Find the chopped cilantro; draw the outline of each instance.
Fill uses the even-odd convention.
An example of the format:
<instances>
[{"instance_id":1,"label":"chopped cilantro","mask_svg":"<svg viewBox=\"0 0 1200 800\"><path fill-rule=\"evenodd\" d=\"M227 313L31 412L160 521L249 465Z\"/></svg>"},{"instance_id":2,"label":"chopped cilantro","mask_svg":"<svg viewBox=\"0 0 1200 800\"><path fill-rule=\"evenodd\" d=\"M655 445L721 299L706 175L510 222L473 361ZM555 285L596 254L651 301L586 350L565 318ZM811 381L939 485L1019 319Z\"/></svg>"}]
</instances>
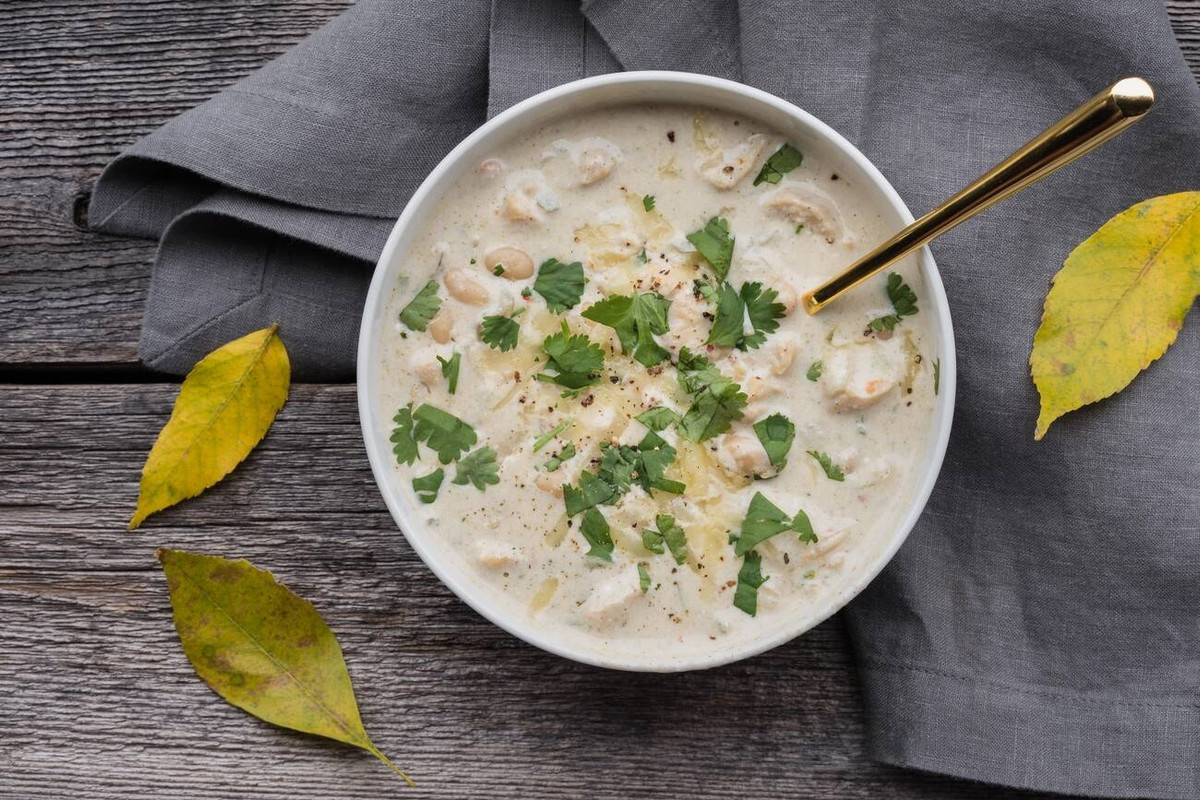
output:
<instances>
[{"instance_id":1,"label":"chopped cilantro","mask_svg":"<svg viewBox=\"0 0 1200 800\"><path fill-rule=\"evenodd\" d=\"M557 374L539 373L534 377L539 381L553 383L562 386L567 390L564 394L573 394L598 382L604 361L603 349L584 334L571 334L564 319L561 331L546 338L543 342L543 350L547 356L546 368Z\"/></svg>"},{"instance_id":2,"label":"chopped cilantro","mask_svg":"<svg viewBox=\"0 0 1200 800\"><path fill-rule=\"evenodd\" d=\"M720 373L710 360L701 355L691 353L687 348L683 348L678 359L679 379L686 391L693 395L693 402L678 425L679 433L691 441L704 441L728 430L732 422L741 418L748 401L740 386Z\"/></svg>"},{"instance_id":3,"label":"chopped cilantro","mask_svg":"<svg viewBox=\"0 0 1200 800\"><path fill-rule=\"evenodd\" d=\"M679 415L672 410L663 406L655 406L637 415L635 419L654 432L660 432L676 422L680 419Z\"/></svg>"},{"instance_id":4,"label":"chopped cilantro","mask_svg":"<svg viewBox=\"0 0 1200 800\"><path fill-rule=\"evenodd\" d=\"M537 277L532 289L544 298L550 311L557 314L572 308L578 304L584 290L586 280L581 262L562 263L555 258L549 258L540 265Z\"/></svg>"},{"instance_id":5,"label":"chopped cilantro","mask_svg":"<svg viewBox=\"0 0 1200 800\"><path fill-rule=\"evenodd\" d=\"M389 440L393 443L393 451L397 459L398 463L410 465L416 461L419 455L418 444L413 435L412 403L400 409L394 418L395 426Z\"/></svg>"},{"instance_id":6,"label":"chopped cilantro","mask_svg":"<svg viewBox=\"0 0 1200 800\"><path fill-rule=\"evenodd\" d=\"M436 282L431 279L399 313L399 320L410 329L423 332L441 307L442 301L437 295L438 286Z\"/></svg>"},{"instance_id":7,"label":"chopped cilantro","mask_svg":"<svg viewBox=\"0 0 1200 800\"><path fill-rule=\"evenodd\" d=\"M520 295L524 298L530 298L532 295L532 289L527 286L521 290Z\"/></svg>"},{"instance_id":8,"label":"chopped cilantro","mask_svg":"<svg viewBox=\"0 0 1200 800\"><path fill-rule=\"evenodd\" d=\"M490 347L504 351L512 350L517 344L520 326L516 319L525 309L520 307L510 315L490 315L483 318L480 329L481 338Z\"/></svg>"},{"instance_id":9,"label":"chopped cilantro","mask_svg":"<svg viewBox=\"0 0 1200 800\"><path fill-rule=\"evenodd\" d=\"M476 443L477 437L473 428L457 417L427 404L422 404L412 415L413 424L411 435L414 442L423 442L437 453L440 462L445 465L456 459Z\"/></svg>"},{"instance_id":10,"label":"chopped cilantro","mask_svg":"<svg viewBox=\"0 0 1200 800\"><path fill-rule=\"evenodd\" d=\"M738 580L733 603L734 606L751 616L756 616L757 611L758 589L768 580L761 574L761 558L754 550L746 553L738 575Z\"/></svg>"},{"instance_id":11,"label":"chopped cilantro","mask_svg":"<svg viewBox=\"0 0 1200 800\"><path fill-rule=\"evenodd\" d=\"M548 472L552 472L558 469L565 462L576 455L576 449L573 443L568 443L560 452L543 463L543 469Z\"/></svg>"},{"instance_id":12,"label":"chopped cilantro","mask_svg":"<svg viewBox=\"0 0 1200 800\"><path fill-rule=\"evenodd\" d=\"M652 195L645 195L643 198L643 203L644 209L648 212L654 210L655 206L655 197Z\"/></svg>"},{"instance_id":13,"label":"chopped cilantro","mask_svg":"<svg viewBox=\"0 0 1200 800\"><path fill-rule=\"evenodd\" d=\"M435 501L444 478L444 471L440 467L428 475L413 478L412 483L413 489L421 503L429 504Z\"/></svg>"},{"instance_id":14,"label":"chopped cilantro","mask_svg":"<svg viewBox=\"0 0 1200 800\"><path fill-rule=\"evenodd\" d=\"M785 143L767 159L754 181L753 185L757 186L765 182L772 184L778 184L784 175L800 166L803 159L802 153L789 144Z\"/></svg>"},{"instance_id":15,"label":"chopped cilantro","mask_svg":"<svg viewBox=\"0 0 1200 800\"><path fill-rule=\"evenodd\" d=\"M639 582L639 587L642 594L644 594L649 590L651 579L647 567L644 563L638 562L637 567Z\"/></svg>"},{"instance_id":16,"label":"chopped cilantro","mask_svg":"<svg viewBox=\"0 0 1200 800\"><path fill-rule=\"evenodd\" d=\"M729 234L728 220L714 216L706 224L703 228L690 234L686 237L711 266L719 284L724 282L730 268L735 241L735 237Z\"/></svg>"},{"instance_id":17,"label":"chopped cilantro","mask_svg":"<svg viewBox=\"0 0 1200 800\"><path fill-rule=\"evenodd\" d=\"M795 233L798 234L802 233L805 228L805 225L801 223L802 224L798 224L795 230Z\"/></svg>"},{"instance_id":18,"label":"chopped cilantro","mask_svg":"<svg viewBox=\"0 0 1200 800\"><path fill-rule=\"evenodd\" d=\"M777 472L782 470L786 464L786 456L793 442L795 431L795 426L790 419L780 413L775 413L755 423L753 428L769 458L772 466Z\"/></svg>"},{"instance_id":19,"label":"chopped cilantro","mask_svg":"<svg viewBox=\"0 0 1200 800\"><path fill-rule=\"evenodd\" d=\"M493 274L496 276L503 276L505 272L504 264L498 263L493 269Z\"/></svg>"},{"instance_id":20,"label":"chopped cilantro","mask_svg":"<svg viewBox=\"0 0 1200 800\"><path fill-rule=\"evenodd\" d=\"M657 515L655 521L657 530L645 526L642 531L642 542L644 547L651 552L658 554L664 553L664 545L670 552L677 564L683 564L688 555L686 537L683 528L677 525L673 516L667 515Z\"/></svg>"},{"instance_id":21,"label":"chopped cilantro","mask_svg":"<svg viewBox=\"0 0 1200 800\"><path fill-rule=\"evenodd\" d=\"M807 454L813 457L820 465L828 478L835 481L844 481L844 473L840 466L834 464L829 456L822 452L814 450L807 451Z\"/></svg>"},{"instance_id":22,"label":"chopped cilantro","mask_svg":"<svg viewBox=\"0 0 1200 800\"><path fill-rule=\"evenodd\" d=\"M768 335L778 329L778 320L786 314L786 308L783 304L775 302L778 292L769 288L764 290L760 282L743 283L740 293L734 290L730 284L723 284L718 293L718 306L707 343L735 347L742 350L759 348ZM745 334L745 322L748 317L753 333Z\"/></svg>"},{"instance_id":23,"label":"chopped cilantro","mask_svg":"<svg viewBox=\"0 0 1200 800\"><path fill-rule=\"evenodd\" d=\"M609 525L600 511L594 507L587 509L584 513L580 527L580 531L590 547L587 555L596 557L605 561L611 561L614 544L610 534Z\"/></svg>"},{"instance_id":24,"label":"chopped cilantro","mask_svg":"<svg viewBox=\"0 0 1200 800\"><path fill-rule=\"evenodd\" d=\"M933 361L933 374L935 395L939 394L940 382L940 357Z\"/></svg>"},{"instance_id":25,"label":"chopped cilantro","mask_svg":"<svg viewBox=\"0 0 1200 800\"><path fill-rule=\"evenodd\" d=\"M461 362L461 354L456 351L452 355L450 359L445 359L440 356L436 356L441 365L442 375L448 379L448 390L451 395L456 394Z\"/></svg>"},{"instance_id":26,"label":"chopped cilantro","mask_svg":"<svg viewBox=\"0 0 1200 800\"><path fill-rule=\"evenodd\" d=\"M614 486L588 472L581 472L579 476L579 489L565 483L563 488L567 516L572 516L600 504L609 502L615 497L617 492Z\"/></svg>"},{"instance_id":27,"label":"chopped cilantro","mask_svg":"<svg viewBox=\"0 0 1200 800\"><path fill-rule=\"evenodd\" d=\"M693 280L693 296L698 299L702 299L710 306L716 306L719 301L719 296L717 290L707 281L700 279Z\"/></svg>"},{"instance_id":28,"label":"chopped cilantro","mask_svg":"<svg viewBox=\"0 0 1200 800\"><path fill-rule=\"evenodd\" d=\"M810 365L806 373L806 377L809 381L816 382L819 380L823 372L823 361L817 360Z\"/></svg>"},{"instance_id":29,"label":"chopped cilantro","mask_svg":"<svg viewBox=\"0 0 1200 800\"><path fill-rule=\"evenodd\" d=\"M806 543L816 542L817 538L807 514L801 510L791 519L760 492L756 492L750 503L739 533L734 540L735 555L741 556L752 550L761 543L782 532L790 530L799 534L799 540Z\"/></svg>"},{"instance_id":30,"label":"chopped cilantro","mask_svg":"<svg viewBox=\"0 0 1200 800\"><path fill-rule=\"evenodd\" d=\"M640 264L645 264L648 259L647 252L644 246L638 254L637 258Z\"/></svg>"},{"instance_id":31,"label":"chopped cilantro","mask_svg":"<svg viewBox=\"0 0 1200 800\"><path fill-rule=\"evenodd\" d=\"M891 331L900 323L902 318L917 314L919 310L917 306L918 299L914 292L903 280L899 273L889 273L886 288L886 293L893 307L893 313L871 320L868 324L869 329L878 332Z\"/></svg>"},{"instance_id":32,"label":"chopped cilantro","mask_svg":"<svg viewBox=\"0 0 1200 800\"><path fill-rule=\"evenodd\" d=\"M582 312L583 317L612 328L616 331L623 353L631 353L636 360L648 367L656 365L668 359L671 354L654 339L655 334L665 334L668 329L667 313L671 302L656 293L647 292L631 295L613 295L595 303Z\"/></svg>"},{"instance_id":33,"label":"chopped cilantro","mask_svg":"<svg viewBox=\"0 0 1200 800\"><path fill-rule=\"evenodd\" d=\"M536 437L533 447L533 451L536 452L543 448L551 440L568 429L574 422L573 418L566 418L557 425Z\"/></svg>"},{"instance_id":34,"label":"chopped cilantro","mask_svg":"<svg viewBox=\"0 0 1200 800\"><path fill-rule=\"evenodd\" d=\"M639 463L638 454L635 449L626 445L614 445L608 442L601 442L600 449L600 463L596 475L603 481L614 487L617 497L629 491L637 475Z\"/></svg>"},{"instance_id":35,"label":"chopped cilantro","mask_svg":"<svg viewBox=\"0 0 1200 800\"><path fill-rule=\"evenodd\" d=\"M465 485L469 483L479 490L484 491L487 485L499 484L498 469L495 450L488 446L484 446L472 452L458 461L455 476L453 483L457 485Z\"/></svg>"}]
</instances>

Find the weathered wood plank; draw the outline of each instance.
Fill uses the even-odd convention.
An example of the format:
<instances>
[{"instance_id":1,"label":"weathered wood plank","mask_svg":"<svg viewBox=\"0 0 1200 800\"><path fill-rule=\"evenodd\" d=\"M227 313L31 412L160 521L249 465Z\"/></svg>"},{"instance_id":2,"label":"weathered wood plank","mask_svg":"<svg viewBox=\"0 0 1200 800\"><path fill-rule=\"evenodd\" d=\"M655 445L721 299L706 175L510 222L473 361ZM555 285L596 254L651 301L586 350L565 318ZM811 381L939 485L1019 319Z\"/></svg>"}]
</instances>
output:
<instances>
[{"instance_id":1,"label":"weathered wood plank","mask_svg":"<svg viewBox=\"0 0 1200 800\"><path fill-rule=\"evenodd\" d=\"M348 5L350 0L79 0L67 4L38 0L7 0L0 22L0 236L0 364L136 364L136 344L154 248L151 243L98 236L80 229L80 209L86 206L86 194L105 163L127 144L269 60ZM1200 76L1200 0L1168 0L1167 5L1186 58Z\"/></svg>"},{"instance_id":2,"label":"weathered wood plank","mask_svg":"<svg viewBox=\"0 0 1200 800\"><path fill-rule=\"evenodd\" d=\"M861 701L841 622L835 620L772 653L715 671L669 676L618 673L580 666L528 647L486 622L449 593L411 552L381 504L361 447L352 386L299 386L265 442L224 484L130 532L123 527L134 504L139 466L174 397L173 386L48 386L7 388L0 393L0 708L5 737L0 752L0 798L318 798L398 796L403 787L368 755L268 727L224 704L195 678L178 645L153 549L163 545L251 558L314 602L341 637L373 738L421 782L413 797L511 798L752 797L828 798L1034 797L873 764L864 753Z\"/></svg>"}]
</instances>

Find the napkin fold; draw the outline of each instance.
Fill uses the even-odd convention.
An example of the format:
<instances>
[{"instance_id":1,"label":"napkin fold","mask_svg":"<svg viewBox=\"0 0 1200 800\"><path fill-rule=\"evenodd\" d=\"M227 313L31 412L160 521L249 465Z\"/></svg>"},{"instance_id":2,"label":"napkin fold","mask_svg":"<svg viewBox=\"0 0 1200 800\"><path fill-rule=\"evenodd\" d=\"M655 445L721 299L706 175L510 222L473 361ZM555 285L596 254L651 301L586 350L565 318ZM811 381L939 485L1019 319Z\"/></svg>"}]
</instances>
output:
<instances>
[{"instance_id":1,"label":"napkin fold","mask_svg":"<svg viewBox=\"0 0 1200 800\"><path fill-rule=\"evenodd\" d=\"M161 238L139 351L148 367L180 374L218 344L272 321L281 322L298 378L351 379L359 314L373 262L408 196L443 154L489 115L554 84L615 69L682 69L737 79L787 98L839 129L882 169L917 214L928 209L1105 85L1130 74L1144 75L1156 87L1159 104L1146 120L1094 153L933 244L954 313L959 363L959 402L945 467L927 510L897 558L847 612L867 701L870 753L885 762L1005 784L1074 794L1191 798L1200 797L1200 327L1192 319L1168 354L1118 396L1067 416L1039 444L1031 440L1038 402L1026 365L1048 281L1074 246L1117 212L1146 197L1200 187L1200 97L1159 2L908 0L743 1L703 0L593 0L580 7L562 0L363 0L291 51L135 144L109 166L96 186L88 218L102 231Z\"/></svg>"}]
</instances>

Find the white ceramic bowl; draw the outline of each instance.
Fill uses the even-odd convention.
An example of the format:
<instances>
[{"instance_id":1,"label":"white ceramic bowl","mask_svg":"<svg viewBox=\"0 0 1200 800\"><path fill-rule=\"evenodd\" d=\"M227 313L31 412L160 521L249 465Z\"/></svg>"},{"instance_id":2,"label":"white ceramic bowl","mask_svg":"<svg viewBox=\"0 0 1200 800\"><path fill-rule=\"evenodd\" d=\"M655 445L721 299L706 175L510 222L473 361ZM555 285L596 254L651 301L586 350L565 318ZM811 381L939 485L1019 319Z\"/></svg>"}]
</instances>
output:
<instances>
[{"instance_id":1,"label":"white ceramic bowl","mask_svg":"<svg viewBox=\"0 0 1200 800\"><path fill-rule=\"evenodd\" d=\"M531 97L488 121L452 150L417 189L398 220L379 259L366 300L360 332L357 367L359 412L369 461L386 504L411 546L446 586L487 619L516 636L547 651L585 663L612 668L645 671L678 671L711 667L749 657L789 641L827 618L862 590L892 558L910 532L927 501L941 467L950 431L955 395L955 353L950 314L940 277L928 248L916 254L925 287L921 310L932 315L932 329L940 362L940 391L936 399L931 435L922 461L923 473L912 485L912 495L889 543L853 575L853 580L821 606L808 609L768 635L735 648L706 653L685 661L634 663L594 649L587 650L556 640L527 619L489 601L487 588L467 574L464 567L441 557L420 521L410 487L396 478L388 442L392 410L380 408L381 334L393 322L384 318L388 297L404 266L406 252L446 189L503 141L568 113L636 102L706 106L758 119L786 135L802 152L813 154L863 189L889 226L898 229L914 219L906 206L882 174L847 140L812 115L773 95L730 81L688 73L650 71L613 74L572 82Z\"/></svg>"}]
</instances>

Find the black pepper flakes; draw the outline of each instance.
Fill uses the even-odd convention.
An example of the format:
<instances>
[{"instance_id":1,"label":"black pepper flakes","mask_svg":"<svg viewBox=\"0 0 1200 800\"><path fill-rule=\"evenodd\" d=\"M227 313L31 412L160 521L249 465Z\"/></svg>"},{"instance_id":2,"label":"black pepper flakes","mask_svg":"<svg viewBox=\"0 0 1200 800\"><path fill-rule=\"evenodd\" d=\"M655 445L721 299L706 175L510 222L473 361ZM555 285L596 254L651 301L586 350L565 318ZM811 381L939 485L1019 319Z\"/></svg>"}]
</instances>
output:
<instances>
[{"instance_id":1,"label":"black pepper flakes","mask_svg":"<svg viewBox=\"0 0 1200 800\"><path fill-rule=\"evenodd\" d=\"M675 131L669 130L666 134L668 141L673 144L675 141Z\"/></svg>"}]
</instances>

